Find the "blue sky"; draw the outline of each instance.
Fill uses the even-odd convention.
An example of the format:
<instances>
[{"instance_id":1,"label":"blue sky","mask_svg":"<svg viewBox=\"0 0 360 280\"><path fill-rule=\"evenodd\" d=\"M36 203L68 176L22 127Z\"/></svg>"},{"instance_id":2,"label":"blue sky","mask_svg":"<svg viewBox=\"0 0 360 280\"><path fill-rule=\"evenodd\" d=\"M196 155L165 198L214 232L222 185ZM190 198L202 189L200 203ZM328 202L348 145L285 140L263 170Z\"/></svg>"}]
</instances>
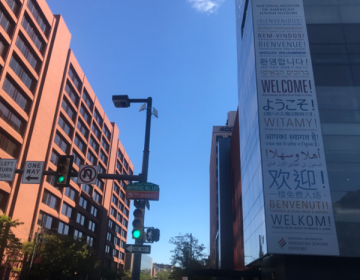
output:
<instances>
[{"instance_id":1,"label":"blue sky","mask_svg":"<svg viewBox=\"0 0 360 280\"><path fill-rule=\"evenodd\" d=\"M145 112L139 112L140 105L134 104L129 109L115 109L112 100L112 95L126 94L133 98L153 97L153 106L159 111L159 119L152 118L150 150L150 161L148 181L160 185L160 201L151 203L151 210L146 212L145 226L154 226L161 230L160 242L153 244L151 256L156 263L170 263L170 251L173 247L168 242L171 237L190 232L207 247L209 246L209 167L212 126L225 124L228 111L237 109L237 77L234 0L139 0L105 1L101 2L92 0L46 0L53 13L62 15L72 35L71 47L99 100L111 121L116 122L120 130L120 138L135 167L135 174L139 173L141 169L145 127ZM127 243L134 243L130 236ZM132 208L129 221L132 220Z\"/></svg>"}]
</instances>

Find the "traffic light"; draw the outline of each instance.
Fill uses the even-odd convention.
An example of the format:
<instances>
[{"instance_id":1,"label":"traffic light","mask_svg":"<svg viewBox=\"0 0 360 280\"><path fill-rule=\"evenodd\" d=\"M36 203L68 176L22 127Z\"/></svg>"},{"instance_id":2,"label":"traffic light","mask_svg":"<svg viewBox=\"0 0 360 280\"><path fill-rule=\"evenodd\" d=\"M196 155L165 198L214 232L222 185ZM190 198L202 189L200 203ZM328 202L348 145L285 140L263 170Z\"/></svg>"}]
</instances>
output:
<instances>
[{"instance_id":1,"label":"traffic light","mask_svg":"<svg viewBox=\"0 0 360 280\"><path fill-rule=\"evenodd\" d=\"M136 208L133 213L134 217L134 219L132 225L133 225L132 238L138 240L143 240L144 236L144 216L145 210L143 206L144 205L135 205Z\"/></svg>"},{"instance_id":2,"label":"traffic light","mask_svg":"<svg viewBox=\"0 0 360 280\"><path fill-rule=\"evenodd\" d=\"M65 187L69 184L70 178L70 173L72 168L73 158L75 158L71 155L72 156L64 155L66 156L62 155L58 157L58 158L55 182L55 187Z\"/></svg>"},{"instance_id":3,"label":"traffic light","mask_svg":"<svg viewBox=\"0 0 360 280\"><path fill-rule=\"evenodd\" d=\"M151 243L156 242L158 242L160 238L160 230L158 229L152 228L148 228L146 234L146 241Z\"/></svg>"}]
</instances>

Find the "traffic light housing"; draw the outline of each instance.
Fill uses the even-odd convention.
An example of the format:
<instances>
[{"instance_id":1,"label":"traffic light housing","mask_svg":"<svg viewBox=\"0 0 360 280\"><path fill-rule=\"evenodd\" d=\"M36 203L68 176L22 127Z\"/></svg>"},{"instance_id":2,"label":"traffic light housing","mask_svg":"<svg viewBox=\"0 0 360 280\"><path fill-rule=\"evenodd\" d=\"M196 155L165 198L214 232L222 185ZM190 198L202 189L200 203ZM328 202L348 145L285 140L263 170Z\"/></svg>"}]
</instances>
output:
<instances>
[{"instance_id":1,"label":"traffic light housing","mask_svg":"<svg viewBox=\"0 0 360 280\"><path fill-rule=\"evenodd\" d=\"M133 211L134 219L131 225L133 225L132 238L141 241L143 241L144 237L144 217L145 209L141 206L143 205L137 206L136 205L134 206L138 208Z\"/></svg>"},{"instance_id":2,"label":"traffic light housing","mask_svg":"<svg viewBox=\"0 0 360 280\"><path fill-rule=\"evenodd\" d=\"M152 228L148 228L146 232L146 241L152 243L154 242L158 242L160 238L160 230L158 229Z\"/></svg>"},{"instance_id":3,"label":"traffic light housing","mask_svg":"<svg viewBox=\"0 0 360 280\"><path fill-rule=\"evenodd\" d=\"M58 157L56 174L55 178L55 182L54 186L57 187L65 187L69 185L70 178L70 174L72 169L72 165L74 156L62 155Z\"/></svg>"}]
</instances>

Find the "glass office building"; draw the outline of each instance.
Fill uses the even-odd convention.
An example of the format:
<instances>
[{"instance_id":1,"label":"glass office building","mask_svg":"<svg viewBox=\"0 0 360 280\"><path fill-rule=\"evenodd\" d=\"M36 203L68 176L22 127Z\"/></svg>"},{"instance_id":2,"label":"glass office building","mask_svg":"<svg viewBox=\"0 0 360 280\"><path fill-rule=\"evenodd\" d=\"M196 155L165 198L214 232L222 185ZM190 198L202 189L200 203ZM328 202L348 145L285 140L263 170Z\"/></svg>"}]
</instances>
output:
<instances>
[{"instance_id":1,"label":"glass office building","mask_svg":"<svg viewBox=\"0 0 360 280\"><path fill-rule=\"evenodd\" d=\"M360 257L360 121L360 0L303 0L310 51L315 82L317 100L331 196L340 257ZM236 0L237 47L238 53L239 117L242 191L243 205L243 229L245 265L253 264L273 252L268 252L264 199L264 184L259 125L259 109L257 89L255 40L254 35L253 6L255 0ZM282 3L290 1L278 1Z\"/></svg>"}]
</instances>

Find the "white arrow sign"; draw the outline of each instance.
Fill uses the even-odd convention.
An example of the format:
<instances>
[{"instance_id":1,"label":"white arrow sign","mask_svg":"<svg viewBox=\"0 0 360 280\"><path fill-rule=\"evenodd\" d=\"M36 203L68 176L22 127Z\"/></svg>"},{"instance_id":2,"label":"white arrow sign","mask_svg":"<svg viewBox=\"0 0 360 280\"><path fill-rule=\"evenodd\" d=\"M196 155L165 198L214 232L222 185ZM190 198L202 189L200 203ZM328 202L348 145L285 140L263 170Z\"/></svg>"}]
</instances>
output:
<instances>
[{"instance_id":1,"label":"white arrow sign","mask_svg":"<svg viewBox=\"0 0 360 280\"><path fill-rule=\"evenodd\" d=\"M130 244L126 244L126 248L125 249L126 253L130 253L145 254L150 254L151 250L151 246L149 245L142 245Z\"/></svg>"},{"instance_id":2,"label":"white arrow sign","mask_svg":"<svg viewBox=\"0 0 360 280\"><path fill-rule=\"evenodd\" d=\"M26 163L25 161L25 166L23 175L22 179L22 183L25 184L40 184L44 167L44 162L36 161L27 161Z\"/></svg>"}]
</instances>

